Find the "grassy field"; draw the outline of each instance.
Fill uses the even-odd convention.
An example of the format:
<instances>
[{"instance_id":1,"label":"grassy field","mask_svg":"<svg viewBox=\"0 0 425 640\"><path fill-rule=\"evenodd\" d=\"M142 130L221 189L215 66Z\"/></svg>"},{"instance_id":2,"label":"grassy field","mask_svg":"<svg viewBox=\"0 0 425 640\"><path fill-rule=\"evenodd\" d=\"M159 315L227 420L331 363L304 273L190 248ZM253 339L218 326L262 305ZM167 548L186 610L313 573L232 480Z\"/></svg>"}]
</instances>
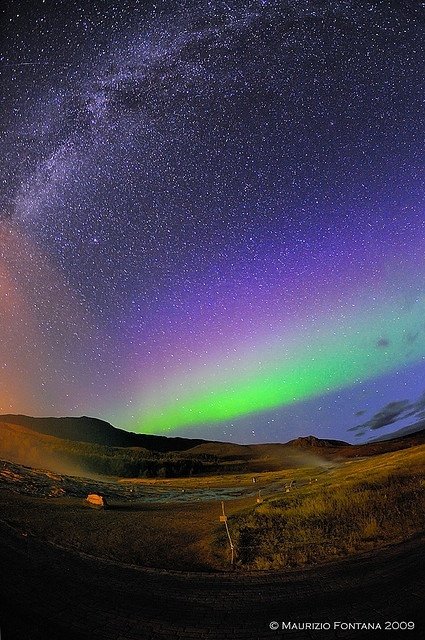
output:
<instances>
[{"instance_id":1,"label":"grassy field","mask_svg":"<svg viewBox=\"0 0 425 640\"><path fill-rule=\"evenodd\" d=\"M224 528L220 523L221 503L219 499L213 501L153 503L136 501L132 504L109 500L110 508L106 510L94 510L86 506L83 499L73 497L43 498L0 490L0 511L4 520L20 531L44 540L93 555L141 565L166 569L218 571L229 566L228 544L216 545L217 532ZM230 515L255 509L258 490L265 496L282 494L284 485L294 479L304 482L310 473L318 474L325 472L320 468L308 469L296 469L262 473L256 476L257 483L253 486L251 473L171 479L150 479L118 480L117 485L130 486L143 485L160 491L167 487L176 490L211 490L229 487L245 492L250 491L251 495L226 501L226 512ZM91 485L87 480L87 494Z\"/></svg>"},{"instance_id":2,"label":"grassy field","mask_svg":"<svg viewBox=\"0 0 425 640\"><path fill-rule=\"evenodd\" d=\"M170 487L183 490L210 489L228 487L241 488L241 497L226 501L230 532L236 545L238 569L278 569L317 563L380 547L409 537L424 530L425 496L425 444L407 449L366 458L329 463L325 466L307 467L258 474L255 486L250 473L173 479L133 480L133 484L145 484L158 490ZM132 503L112 503L107 510L93 510L84 505L83 499L73 497L43 498L0 490L0 510L5 521L23 533L89 554L135 564L166 569L215 571L229 568L229 549L224 527L219 521L221 510L220 500L185 502L149 503L139 500ZM296 486L287 493L286 488L292 480ZM119 486L131 481L117 480ZM257 503L258 490L263 502Z\"/></svg>"},{"instance_id":3,"label":"grassy field","mask_svg":"<svg viewBox=\"0 0 425 640\"><path fill-rule=\"evenodd\" d=\"M127 506L108 510L95 510L83 505L83 500L74 498L43 499L26 496L18 496L12 492L0 491L0 507L4 520L22 533L91 555L113 559L132 564L168 569L208 569L214 566L214 557L208 558L208 538L212 531L214 507L210 505L183 504L176 508L170 508L166 505ZM219 513L216 505L217 519Z\"/></svg>"},{"instance_id":4,"label":"grassy field","mask_svg":"<svg viewBox=\"0 0 425 640\"><path fill-rule=\"evenodd\" d=\"M19 531L56 544L94 555L118 560L128 563L165 569L217 571L228 566L228 550L226 545L218 546L214 543L220 524L221 500L205 502L151 503L136 501L132 504L109 500L110 508L106 510L94 510L85 505L83 499L73 497L43 498L22 494L8 490L0 490L0 512L4 520ZM176 490L211 490L229 487L244 491L253 489L252 474L235 474L186 478L117 480L118 485L129 486L142 485L159 491L167 487ZM283 485L295 477L303 477L304 469L265 473L258 475L255 490L259 489L265 496L282 490ZM226 510L229 515L248 509L253 509L256 503L256 494L226 502ZM87 480L87 494L92 485Z\"/></svg>"},{"instance_id":5,"label":"grassy field","mask_svg":"<svg viewBox=\"0 0 425 640\"><path fill-rule=\"evenodd\" d=\"M252 569L278 569L326 561L368 550L405 539L425 530L425 445L410 449L386 454L358 461L351 461L319 477L317 481L286 493L282 496L270 498L255 508L238 513L230 519L229 524L236 546L239 566ZM219 546L225 544L225 538L219 534L217 542Z\"/></svg>"}]
</instances>

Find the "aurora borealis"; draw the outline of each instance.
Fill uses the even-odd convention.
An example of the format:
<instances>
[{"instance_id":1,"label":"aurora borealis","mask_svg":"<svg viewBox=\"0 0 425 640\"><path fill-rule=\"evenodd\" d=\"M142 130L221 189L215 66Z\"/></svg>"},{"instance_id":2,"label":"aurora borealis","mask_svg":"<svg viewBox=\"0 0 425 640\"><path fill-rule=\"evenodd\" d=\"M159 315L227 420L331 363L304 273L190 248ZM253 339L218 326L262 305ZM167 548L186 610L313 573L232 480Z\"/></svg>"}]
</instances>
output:
<instances>
[{"instance_id":1,"label":"aurora borealis","mask_svg":"<svg viewBox=\"0 0 425 640\"><path fill-rule=\"evenodd\" d=\"M293 0L241 2L61 2L12 2L5 15L0 64L3 90L0 233L0 412L36 415L94 415L134 431L188 435L243 442L280 441L307 434L344 439L392 401L410 407L425 391L424 64L424 9L420 3ZM393 419L379 427L385 434L405 424L406 411L397 425ZM372 436L366 426L358 435Z\"/></svg>"}]
</instances>

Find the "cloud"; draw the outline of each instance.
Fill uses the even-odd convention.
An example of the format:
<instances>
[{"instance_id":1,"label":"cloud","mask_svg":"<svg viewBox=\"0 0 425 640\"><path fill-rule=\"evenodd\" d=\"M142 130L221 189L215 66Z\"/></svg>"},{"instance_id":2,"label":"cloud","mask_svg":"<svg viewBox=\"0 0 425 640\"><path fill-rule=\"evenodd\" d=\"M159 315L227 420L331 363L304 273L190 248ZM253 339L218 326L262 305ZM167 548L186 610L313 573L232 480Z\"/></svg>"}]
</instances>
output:
<instances>
[{"instance_id":1,"label":"cloud","mask_svg":"<svg viewBox=\"0 0 425 640\"><path fill-rule=\"evenodd\" d=\"M395 422L410 410L412 406L408 400L401 400L399 401L394 401L387 404L370 419L364 423L351 428L349 431L364 431L368 429L373 430L377 430Z\"/></svg>"},{"instance_id":2,"label":"cloud","mask_svg":"<svg viewBox=\"0 0 425 640\"><path fill-rule=\"evenodd\" d=\"M425 391L416 401L412 402L408 400L400 400L391 402L386 405L376 413L368 420L363 423L350 428L348 431L357 432L356 437L363 435L369 430L377 430L392 424L401 419L413 417L421 419L425 419ZM365 411L360 410L355 413L356 416L364 415Z\"/></svg>"},{"instance_id":3,"label":"cloud","mask_svg":"<svg viewBox=\"0 0 425 640\"><path fill-rule=\"evenodd\" d=\"M385 348L389 346L390 345L390 341L386 338L385 337L381 338L377 341L376 346L379 348Z\"/></svg>"}]
</instances>

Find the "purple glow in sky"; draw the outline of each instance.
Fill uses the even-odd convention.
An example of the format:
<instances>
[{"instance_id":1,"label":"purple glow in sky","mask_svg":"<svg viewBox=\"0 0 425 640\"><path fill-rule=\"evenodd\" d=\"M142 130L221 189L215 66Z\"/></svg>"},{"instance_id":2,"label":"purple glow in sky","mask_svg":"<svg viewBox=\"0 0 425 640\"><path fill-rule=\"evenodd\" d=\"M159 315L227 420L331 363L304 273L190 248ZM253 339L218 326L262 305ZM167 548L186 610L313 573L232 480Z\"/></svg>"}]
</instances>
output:
<instances>
[{"instance_id":1,"label":"purple glow in sky","mask_svg":"<svg viewBox=\"0 0 425 640\"><path fill-rule=\"evenodd\" d=\"M394 430L408 421L422 419L420 399L425 389L424 142L424 10L419 3L344 2L209 2L124 2L83 2L35 5L13 2L1 45L0 70L4 91L2 123L3 140L0 224L0 412L40 415L95 415L132 430L247 441L285 440L308 433L341 439L367 438ZM417 408L394 415L387 405L406 399ZM372 419L382 409L389 420Z\"/></svg>"}]
</instances>

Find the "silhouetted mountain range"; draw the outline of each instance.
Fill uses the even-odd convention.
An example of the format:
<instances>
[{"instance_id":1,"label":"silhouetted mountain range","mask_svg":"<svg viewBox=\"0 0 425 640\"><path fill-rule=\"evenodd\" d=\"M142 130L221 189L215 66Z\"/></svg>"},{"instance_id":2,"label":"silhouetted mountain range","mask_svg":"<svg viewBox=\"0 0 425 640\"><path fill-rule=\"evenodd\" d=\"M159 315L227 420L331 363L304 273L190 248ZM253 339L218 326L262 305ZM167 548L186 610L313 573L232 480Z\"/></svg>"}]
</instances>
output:
<instances>
[{"instance_id":1,"label":"silhouetted mountain range","mask_svg":"<svg viewBox=\"0 0 425 640\"><path fill-rule=\"evenodd\" d=\"M79 417L33 417L22 415L0 415L0 422L23 426L39 433L50 435L63 439L81 442L85 442L115 447L139 447L160 452L179 451L184 451L207 441L200 439L191 439L176 437L169 437L154 435L138 434L114 427L109 423L100 419L85 416Z\"/></svg>"},{"instance_id":2,"label":"silhouetted mountain range","mask_svg":"<svg viewBox=\"0 0 425 640\"><path fill-rule=\"evenodd\" d=\"M320 439L315 436L312 435L304 437L299 437L286 443L287 444L292 446L301 447L311 447L315 448L326 447L343 447L350 446L348 442L338 440L326 439Z\"/></svg>"},{"instance_id":3,"label":"silhouetted mountain range","mask_svg":"<svg viewBox=\"0 0 425 640\"><path fill-rule=\"evenodd\" d=\"M0 458L23 465L76 475L91 474L130 477L174 476L203 473L256 472L279 470L284 468L326 466L330 463L356 457L364 457L410 447L425 443L425 429L405 434L395 438L355 445L343 441L328 439L320 439L312 435L297 438L286 443L270 443L245 445L196 439L137 434L116 428L104 420L89 417L37 418L20 415L2 415L0 419Z\"/></svg>"}]
</instances>

